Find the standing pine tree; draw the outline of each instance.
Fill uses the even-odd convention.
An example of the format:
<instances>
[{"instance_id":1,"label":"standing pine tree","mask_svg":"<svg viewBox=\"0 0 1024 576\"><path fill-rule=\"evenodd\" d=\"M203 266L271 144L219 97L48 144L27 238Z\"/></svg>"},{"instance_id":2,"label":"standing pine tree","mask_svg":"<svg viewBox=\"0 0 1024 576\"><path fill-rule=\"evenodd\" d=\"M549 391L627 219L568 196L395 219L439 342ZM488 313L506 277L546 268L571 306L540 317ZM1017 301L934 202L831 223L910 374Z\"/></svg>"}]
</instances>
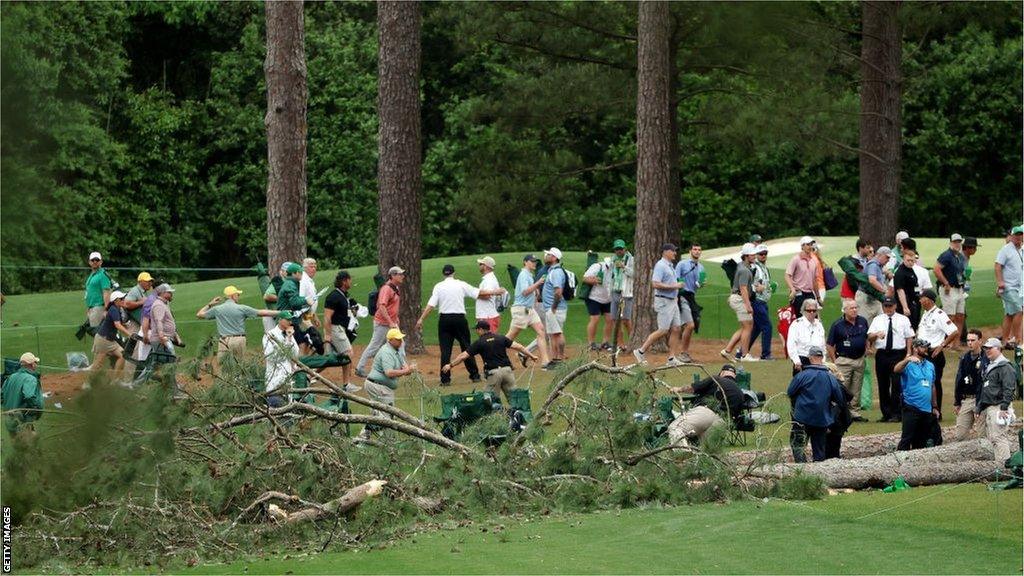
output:
<instances>
[{"instance_id":1,"label":"standing pine tree","mask_svg":"<svg viewBox=\"0 0 1024 576\"><path fill-rule=\"evenodd\" d=\"M303 3L299 1L272 1L265 4L266 18L266 47L265 73L267 92L267 108L265 123L267 132L268 180L266 196L268 263L273 272L286 260L298 261L306 256L306 225L307 203L306 179L307 91L304 39Z\"/></svg>"},{"instance_id":2,"label":"standing pine tree","mask_svg":"<svg viewBox=\"0 0 1024 576\"><path fill-rule=\"evenodd\" d=\"M878 247L890 243L897 232L902 151L901 118L902 93L901 50L902 36L898 19L899 1L863 1L862 6L862 29L859 167L860 172L859 235Z\"/></svg>"},{"instance_id":3,"label":"standing pine tree","mask_svg":"<svg viewBox=\"0 0 1024 576\"><path fill-rule=\"evenodd\" d=\"M405 345L410 353L420 353L424 351L421 335L412 329L420 313L421 256L421 211L422 179L421 174L420 59L421 9L418 1L380 0L377 4L379 42L378 71L379 154L378 167L379 204L378 227L378 262L383 273L392 265L406 269L406 279L401 289L400 327L409 334Z\"/></svg>"},{"instance_id":4,"label":"standing pine tree","mask_svg":"<svg viewBox=\"0 0 1024 576\"><path fill-rule=\"evenodd\" d=\"M657 0L646 0L639 3L638 39L637 148L637 173L635 250L636 264L635 297L635 327L632 334L633 346L639 346L654 327L650 281L653 265L660 256L659 246L670 237L669 224L672 220L670 210L673 205L669 198L673 191L670 186L671 142L670 54L669 35L670 20L668 3Z\"/></svg>"}]
</instances>

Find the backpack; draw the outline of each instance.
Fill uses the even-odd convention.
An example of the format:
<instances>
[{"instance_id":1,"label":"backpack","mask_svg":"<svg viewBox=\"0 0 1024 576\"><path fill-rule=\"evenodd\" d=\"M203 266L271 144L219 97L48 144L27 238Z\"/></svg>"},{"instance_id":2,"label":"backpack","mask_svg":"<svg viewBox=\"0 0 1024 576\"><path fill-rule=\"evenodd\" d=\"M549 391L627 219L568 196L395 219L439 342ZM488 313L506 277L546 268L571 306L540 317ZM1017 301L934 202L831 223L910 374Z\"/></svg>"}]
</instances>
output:
<instances>
[{"instance_id":1,"label":"backpack","mask_svg":"<svg viewBox=\"0 0 1024 576\"><path fill-rule=\"evenodd\" d=\"M379 289L369 292L368 297L368 305L369 315L373 316L376 314L378 302L379 294ZM392 284L386 284L393 289L397 295L398 289Z\"/></svg>"},{"instance_id":2,"label":"backpack","mask_svg":"<svg viewBox=\"0 0 1024 576\"><path fill-rule=\"evenodd\" d=\"M573 272L563 268L565 275L565 281L562 287L562 300L569 301L574 299L576 295L577 281L576 275Z\"/></svg>"},{"instance_id":3,"label":"backpack","mask_svg":"<svg viewBox=\"0 0 1024 576\"><path fill-rule=\"evenodd\" d=\"M729 282L730 286L733 284L736 271L738 267L738 263L733 259L729 259L722 262L721 265L722 268L725 272Z\"/></svg>"}]
</instances>

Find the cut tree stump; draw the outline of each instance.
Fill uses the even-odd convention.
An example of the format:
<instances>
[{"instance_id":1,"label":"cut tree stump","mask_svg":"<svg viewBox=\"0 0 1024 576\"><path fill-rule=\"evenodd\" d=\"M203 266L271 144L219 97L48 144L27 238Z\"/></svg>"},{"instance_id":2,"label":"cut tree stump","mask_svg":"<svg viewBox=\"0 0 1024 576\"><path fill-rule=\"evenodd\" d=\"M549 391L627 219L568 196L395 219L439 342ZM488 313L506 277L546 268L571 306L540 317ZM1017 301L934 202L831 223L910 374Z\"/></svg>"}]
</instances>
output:
<instances>
[{"instance_id":1,"label":"cut tree stump","mask_svg":"<svg viewBox=\"0 0 1024 576\"><path fill-rule=\"evenodd\" d=\"M344 514L354 510L368 499L380 494L387 482L383 480L372 480L351 489L339 498L332 500L321 505L312 506L292 512L288 512L274 504L268 505L267 512L271 519L281 524L292 524L316 519L323 516Z\"/></svg>"}]
</instances>

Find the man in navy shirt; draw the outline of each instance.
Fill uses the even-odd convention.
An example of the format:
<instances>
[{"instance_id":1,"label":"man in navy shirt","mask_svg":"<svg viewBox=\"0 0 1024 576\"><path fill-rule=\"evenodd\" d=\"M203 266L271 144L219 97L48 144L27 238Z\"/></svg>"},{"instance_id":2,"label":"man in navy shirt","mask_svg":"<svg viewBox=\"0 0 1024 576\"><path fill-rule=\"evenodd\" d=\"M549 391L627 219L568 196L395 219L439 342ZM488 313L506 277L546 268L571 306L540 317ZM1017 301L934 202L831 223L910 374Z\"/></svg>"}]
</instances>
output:
<instances>
[{"instance_id":1,"label":"man in navy shirt","mask_svg":"<svg viewBox=\"0 0 1024 576\"><path fill-rule=\"evenodd\" d=\"M928 358L929 344L926 340L918 338L913 343L911 355L901 361L892 370L901 375L903 410L901 437L896 450L926 448L929 439L934 439L934 429L939 413L934 384L935 370L934 366ZM941 432L937 443L941 443Z\"/></svg>"},{"instance_id":2,"label":"man in navy shirt","mask_svg":"<svg viewBox=\"0 0 1024 576\"><path fill-rule=\"evenodd\" d=\"M826 340L826 345L829 359L835 364L842 378L842 383L851 396L850 409L852 421L867 421L859 413L860 395L864 373L868 328L868 321L859 314L858 304L853 300L846 300L843 305L843 315L832 324Z\"/></svg>"},{"instance_id":3,"label":"man in navy shirt","mask_svg":"<svg viewBox=\"0 0 1024 576\"><path fill-rule=\"evenodd\" d=\"M965 274L967 259L962 249L964 238L959 234L953 234L950 238L949 248L938 257L934 270L937 282L941 285L941 296L942 308L954 323L958 330L962 332L964 328L966 294L964 290Z\"/></svg>"}]
</instances>

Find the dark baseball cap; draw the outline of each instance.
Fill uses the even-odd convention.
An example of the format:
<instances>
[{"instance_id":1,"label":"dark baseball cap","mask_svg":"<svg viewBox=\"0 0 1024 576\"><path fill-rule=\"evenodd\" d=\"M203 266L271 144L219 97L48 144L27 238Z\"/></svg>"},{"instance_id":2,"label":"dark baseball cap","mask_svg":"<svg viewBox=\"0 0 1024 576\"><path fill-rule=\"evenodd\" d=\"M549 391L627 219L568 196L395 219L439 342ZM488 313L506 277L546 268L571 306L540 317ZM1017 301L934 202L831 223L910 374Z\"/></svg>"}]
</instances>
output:
<instances>
[{"instance_id":1,"label":"dark baseball cap","mask_svg":"<svg viewBox=\"0 0 1024 576\"><path fill-rule=\"evenodd\" d=\"M538 258L535 255L531 254L526 254L523 258L524 262L528 261L533 262L538 262Z\"/></svg>"},{"instance_id":2,"label":"dark baseball cap","mask_svg":"<svg viewBox=\"0 0 1024 576\"><path fill-rule=\"evenodd\" d=\"M882 301L882 305L885 306L896 305L896 301L893 297L889 296L886 296Z\"/></svg>"},{"instance_id":3,"label":"dark baseball cap","mask_svg":"<svg viewBox=\"0 0 1024 576\"><path fill-rule=\"evenodd\" d=\"M979 245L978 241L976 237L966 237L963 243L963 247L978 247Z\"/></svg>"},{"instance_id":4,"label":"dark baseball cap","mask_svg":"<svg viewBox=\"0 0 1024 576\"><path fill-rule=\"evenodd\" d=\"M934 290L930 289L926 289L921 292L920 297L928 298L934 302L938 300L937 294Z\"/></svg>"},{"instance_id":5,"label":"dark baseball cap","mask_svg":"<svg viewBox=\"0 0 1024 576\"><path fill-rule=\"evenodd\" d=\"M490 330L490 323L485 320L478 320L474 326L474 329Z\"/></svg>"},{"instance_id":6,"label":"dark baseball cap","mask_svg":"<svg viewBox=\"0 0 1024 576\"><path fill-rule=\"evenodd\" d=\"M719 373L727 371L731 372L736 375L737 371L737 370L735 366L727 363L722 366L719 372Z\"/></svg>"},{"instance_id":7,"label":"dark baseball cap","mask_svg":"<svg viewBox=\"0 0 1024 576\"><path fill-rule=\"evenodd\" d=\"M445 276L449 276L453 274L454 274L455 270L454 266L450 264L445 264L442 269L442 274Z\"/></svg>"},{"instance_id":8,"label":"dark baseball cap","mask_svg":"<svg viewBox=\"0 0 1024 576\"><path fill-rule=\"evenodd\" d=\"M676 245L670 242L667 242L662 245L661 250L664 251L670 250L674 251L678 251L678 249Z\"/></svg>"}]
</instances>

